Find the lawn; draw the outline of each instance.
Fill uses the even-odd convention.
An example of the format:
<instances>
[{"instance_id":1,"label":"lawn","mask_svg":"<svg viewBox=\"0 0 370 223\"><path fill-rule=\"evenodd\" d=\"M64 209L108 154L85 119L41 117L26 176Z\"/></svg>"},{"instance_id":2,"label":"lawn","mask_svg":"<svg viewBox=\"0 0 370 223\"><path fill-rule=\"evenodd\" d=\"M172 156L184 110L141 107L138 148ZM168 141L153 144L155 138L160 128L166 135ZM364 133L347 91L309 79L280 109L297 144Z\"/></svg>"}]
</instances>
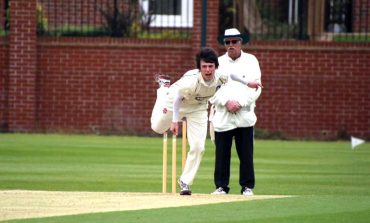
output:
<instances>
[{"instance_id":1,"label":"lawn","mask_svg":"<svg viewBox=\"0 0 370 223\"><path fill-rule=\"evenodd\" d=\"M370 215L370 144L366 143L352 150L349 142L286 141L268 140L256 140L255 145L256 195L296 195L290 198L236 202L175 208L168 208L134 211L126 211L20 220L8 221L13 222L155 222L218 222L345 222L369 222ZM90 135L16 134L0 134L0 190L18 189L62 191L157 192L161 192L162 150L162 139L158 137L98 136ZM213 181L214 148L211 142L207 140L206 151L200 169L192 187L193 193L209 193L214 190ZM233 155L230 193L238 194L240 189L238 183L238 160L234 149ZM181 158L178 151L178 164ZM178 165L178 175L180 174L180 165ZM167 188L171 188L169 179Z\"/></svg>"}]
</instances>

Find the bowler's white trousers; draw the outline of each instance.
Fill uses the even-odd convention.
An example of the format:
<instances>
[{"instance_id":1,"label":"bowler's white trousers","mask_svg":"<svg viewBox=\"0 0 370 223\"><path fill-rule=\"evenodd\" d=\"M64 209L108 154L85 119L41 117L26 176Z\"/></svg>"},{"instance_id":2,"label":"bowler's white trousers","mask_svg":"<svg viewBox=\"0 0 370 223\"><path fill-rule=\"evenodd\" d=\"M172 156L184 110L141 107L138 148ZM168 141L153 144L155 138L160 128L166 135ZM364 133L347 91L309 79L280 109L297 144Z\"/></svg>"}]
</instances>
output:
<instances>
[{"instance_id":1,"label":"bowler's white trousers","mask_svg":"<svg viewBox=\"0 0 370 223\"><path fill-rule=\"evenodd\" d=\"M203 156L205 148L205 142L207 134L207 126L208 122L207 115L207 110L205 109L193 111L188 111L188 109L181 107L180 109L179 118L181 119L185 117L187 124L187 136L190 150L188 151L185 166L182 174L179 179L186 184L191 185L199 168L201 160ZM151 127L156 133L162 134L167 131L170 127L172 122L172 108L169 109L165 107L168 103L166 100L168 100L168 88L164 87L160 87L157 91L157 98L152 112L151 119Z\"/></svg>"}]
</instances>

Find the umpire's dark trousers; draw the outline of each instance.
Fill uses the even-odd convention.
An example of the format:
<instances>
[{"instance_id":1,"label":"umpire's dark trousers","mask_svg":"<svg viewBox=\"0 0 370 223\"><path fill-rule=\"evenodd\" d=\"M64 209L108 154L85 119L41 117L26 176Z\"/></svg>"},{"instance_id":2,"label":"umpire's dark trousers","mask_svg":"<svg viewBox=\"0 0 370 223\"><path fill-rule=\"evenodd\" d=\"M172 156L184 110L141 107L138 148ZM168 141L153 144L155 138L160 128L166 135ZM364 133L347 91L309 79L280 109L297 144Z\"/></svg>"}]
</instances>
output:
<instances>
[{"instance_id":1,"label":"umpire's dark trousers","mask_svg":"<svg viewBox=\"0 0 370 223\"><path fill-rule=\"evenodd\" d=\"M235 137L235 142L236 148L240 163L239 170L239 183L241 186L243 191L245 187L253 189L255 185L254 166L253 160L254 140L254 130L253 126L251 127L242 127L227 131L223 132L215 132L215 142L216 148L215 157L215 165L214 180L216 188L222 187L226 192L229 192L230 167L231 153L232 141Z\"/></svg>"}]
</instances>

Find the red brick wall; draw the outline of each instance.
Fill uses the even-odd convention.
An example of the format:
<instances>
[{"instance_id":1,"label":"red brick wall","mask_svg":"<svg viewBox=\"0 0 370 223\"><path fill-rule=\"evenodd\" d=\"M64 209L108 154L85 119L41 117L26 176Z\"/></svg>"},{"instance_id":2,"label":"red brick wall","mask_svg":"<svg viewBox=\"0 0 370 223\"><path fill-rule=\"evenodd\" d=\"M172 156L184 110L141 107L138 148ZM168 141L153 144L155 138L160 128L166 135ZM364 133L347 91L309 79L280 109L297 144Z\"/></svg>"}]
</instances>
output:
<instances>
[{"instance_id":1,"label":"red brick wall","mask_svg":"<svg viewBox=\"0 0 370 223\"><path fill-rule=\"evenodd\" d=\"M215 48L218 46L217 40L218 34L218 23L219 19L218 15L219 9L219 2L217 1L207 1L206 32L206 46L212 47ZM194 1L194 9L198 9L199 10L194 10L194 19L193 26L194 26L192 36L193 41L192 45L193 49L193 53L197 53L195 52L201 47L202 17L202 2L201 0L199 1Z\"/></svg>"},{"instance_id":2,"label":"red brick wall","mask_svg":"<svg viewBox=\"0 0 370 223\"><path fill-rule=\"evenodd\" d=\"M91 132L134 132L144 134L151 134L149 118L155 98L155 85L152 80L152 74L159 72L171 74L176 79L186 70L194 67L191 43L167 44L167 48L162 48L163 42L149 42L144 46L126 41L110 42L109 38L97 40L87 38L83 41L75 39L44 39L39 40L38 55L38 110L39 130L46 131ZM244 50L256 55L260 62L263 82L265 87L257 105L258 122L256 126L271 131L280 131L289 136L304 138L334 138L343 133L369 138L370 124L370 81L367 65L370 61L369 45L289 42L253 42ZM224 53L221 47L219 53Z\"/></svg>"},{"instance_id":3,"label":"red brick wall","mask_svg":"<svg viewBox=\"0 0 370 223\"><path fill-rule=\"evenodd\" d=\"M207 46L214 47L215 49L218 45L218 41L217 40L219 28L218 29L219 19L219 1L207 1L207 42Z\"/></svg>"},{"instance_id":4,"label":"red brick wall","mask_svg":"<svg viewBox=\"0 0 370 223\"><path fill-rule=\"evenodd\" d=\"M173 80L178 79L187 69L193 69L195 65L190 44L169 43L168 41L154 41L146 43L134 41L116 41L112 43L109 38L98 41L88 38L82 43L76 43L74 39L64 39L61 46L59 41L53 42L53 40L43 39L39 41L38 54L38 109L39 129L45 131L89 132L114 133L122 132L127 133L152 133L149 123L150 115L155 99L157 86L154 82L153 75L157 73L170 74Z\"/></svg>"},{"instance_id":5,"label":"red brick wall","mask_svg":"<svg viewBox=\"0 0 370 223\"><path fill-rule=\"evenodd\" d=\"M36 16L35 12L36 6L36 1L22 0L18 0L16 1L10 1L10 18L9 51L9 86L8 107L9 117L8 124L10 129L14 131L29 131L35 128L36 119L35 118L36 112L35 108L36 98L35 92L36 88L36 23Z\"/></svg>"},{"instance_id":6,"label":"red brick wall","mask_svg":"<svg viewBox=\"0 0 370 223\"><path fill-rule=\"evenodd\" d=\"M7 131L7 108L8 108L7 104L8 94L7 95L8 89L8 58L8 51L9 51L6 39L4 37L0 37L0 132Z\"/></svg>"},{"instance_id":7,"label":"red brick wall","mask_svg":"<svg viewBox=\"0 0 370 223\"><path fill-rule=\"evenodd\" d=\"M6 16L5 9L4 10L5 6L4 7L5 3L3 0L0 0L0 30L3 30L4 29L4 25Z\"/></svg>"},{"instance_id":8,"label":"red brick wall","mask_svg":"<svg viewBox=\"0 0 370 223\"><path fill-rule=\"evenodd\" d=\"M193 51L192 52L193 54L196 53L196 49L200 49L199 48L201 45L201 10L193 10L193 15L194 19L193 21L192 42L192 47ZM201 9L202 5L202 1L193 1L193 8L196 9Z\"/></svg>"},{"instance_id":9,"label":"red brick wall","mask_svg":"<svg viewBox=\"0 0 370 223\"><path fill-rule=\"evenodd\" d=\"M370 74L368 66L370 62L370 44L364 44L307 43L291 42L275 42L265 43L261 42L252 44L245 50L256 55L260 62L263 83L265 87L261 96L257 103L258 122L257 127L274 131L280 131L290 136L318 138L335 138L341 135L355 135L370 138Z\"/></svg>"},{"instance_id":10,"label":"red brick wall","mask_svg":"<svg viewBox=\"0 0 370 223\"><path fill-rule=\"evenodd\" d=\"M3 126L9 125L9 131L19 131L109 133L127 133L152 134L149 120L156 93L152 75L156 73L166 73L171 75L174 80L181 76L185 71L194 67L194 54L200 47L200 1L195 1L193 40L185 41L150 40L136 40L113 38L49 38L45 37L36 39L32 15L23 11L33 9L28 0L13 1L19 12L12 13L13 27L9 40L0 37L0 120ZM368 68L370 61L370 44L292 42L253 42L245 50L255 54L260 61L264 90L257 104L258 127L271 131L280 131L289 136L307 138L333 138L340 134L349 134L370 139L370 78ZM215 47L213 40L217 38L217 14L212 13L215 9L209 6L207 43ZM224 49L218 48L221 54ZM23 25L28 24L28 29Z\"/></svg>"}]
</instances>

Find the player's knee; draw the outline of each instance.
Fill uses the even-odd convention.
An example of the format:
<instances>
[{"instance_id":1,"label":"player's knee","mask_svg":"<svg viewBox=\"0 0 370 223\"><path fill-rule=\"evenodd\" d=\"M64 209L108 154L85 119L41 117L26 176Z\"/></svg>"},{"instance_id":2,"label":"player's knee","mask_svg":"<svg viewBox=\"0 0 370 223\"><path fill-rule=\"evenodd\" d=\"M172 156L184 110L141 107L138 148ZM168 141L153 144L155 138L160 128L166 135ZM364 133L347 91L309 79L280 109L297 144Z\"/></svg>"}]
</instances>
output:
<instances>
[{"instance_id":1,"label":"player's knee","mask_svg":"<svg viewBox=\"0 0 370 223\"><path fill-rule=\"evenodd\" d=\"M194 144L191 149L194 153L201 154L203 154L205 150L204 144L200 142L198 143L194 143Z\"/></svg>"},{"instance_id":2,"label":"player's knee","mask_svg":"<svg viewBox=\"0 0 370 223\"><path fill-rule=\"evenodd\" d=\"M159 134L163 134L166 130L165 131L162 127L161 129L158 125L151 124L151 127L153 131Z\"/></svg>"}]
</instances>

